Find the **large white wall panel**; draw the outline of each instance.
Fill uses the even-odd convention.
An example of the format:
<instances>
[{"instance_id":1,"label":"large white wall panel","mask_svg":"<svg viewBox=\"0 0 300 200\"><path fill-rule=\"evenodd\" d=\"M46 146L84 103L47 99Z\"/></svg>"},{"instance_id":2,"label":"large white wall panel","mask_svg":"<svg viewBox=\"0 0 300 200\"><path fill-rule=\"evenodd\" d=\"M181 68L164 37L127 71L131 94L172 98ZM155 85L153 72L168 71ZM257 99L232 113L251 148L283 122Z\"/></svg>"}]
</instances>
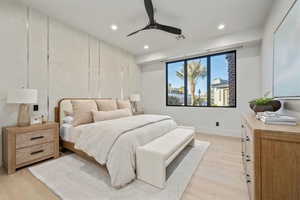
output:
<instances>
[{"instance_id":1,"label":"large white wall panel","mask_svg":"<svg viewBox=\"0 0 300 200\"><path fill-rule=\"evenodd\" d=\"M101 95L102 97L111 98L121 98L121 67L122 66L118 65L120 57L120 51L109 45L103 42L102 42L100 46L100 58L101 78L100 76L101 81L100 86L101 84Z\"/></svg>"},{"instance_id":2,"label":"large white wall panel","mask_svg":"<svg viewBox=\"0 0 300 200\"><path fill-rule=\"evenodd\" d=\"M136 64L136 60L132 57L129 57L129 81L128 79L129 87L129 95L132 94L136 93L140 93L142 92L141 89L142 88L140 84L141 84L141 68Z\"/></svg>"},{"instance_id":3,"label":"large white wall panel","mask_svg":"<svg viewBox=\"0 0 300 200\"><path fill-rule=\"evenodd\" d=\"M50 21L50 31L49 29L50 36L49 40L50 42L50 89L50 111L52 111L57 104L59 100L65 97L89 97L89 64L88 62L89 58L88 39L88 35L71 29L60 23L55 21ZM53 119L53 112L50 112L50 119Z\"/></svg>"},{"instance_id":4,"label":"large white wall panel","mask_svg":"<svg viewBox=\"0 0 300 200\"><path fill-rule=\"evenodd\" d=\"M129 62L129 58L131 58L126 56L128 55L124 52L120 52L119 59L118 58L119 63L118 63L121 69L121 73L120 77L121 81L121 98L123 99L127 99L129 95L129 66L130 68Z\"/></svg>"},{"instance_id":5,"label":"large white wall panel","mask_svg":"<svg viewBox=\"0 0 300 200\"><path fill-rule=\"evenodd\" d=\"M31 88L38 89L38 95L39 113L47 114L48 109L47 105L48 85L48 81L47 58L47 31L48 33L47 24L47 17L33 10L30 10L29 15L29 61L29 87Z\"/></svg>"},{"instance_id":6,"label":"large white wall panel","mask_svg":"<svg viewBox=\"0 0 300 200\"><path fill-rule=\"evenodd\" d=\"M27 79L26 75L27 71L26 56L27 58L26 47L27 46L26 39L27 32L26 29L26 8L23 6L14 3L10 1L0 1L0 60L0 131L2 126L14 124L16 120L17 109L17 105L6 105L6 98L7 92L11 89L17 88L26 87ZM0 132L0 166L2 161L2 146L1 148L2 141L2 137Z\"/></svg>"},{"instance_id":7,"label":"large white wall panel","mask_svg":"<svg viewBox=\"0 0 300 200\"><path fill-rule=\"evenodd\" d=\"M89 39L89 93L90 97L99 97L100 95L100 85L99 81L100 77L100 53L100 45L99 40L90 36Z\"/></svg>"},{"instance_id":8,"label":"large white wall panel","mask_svg":"<svg viewBox=\"0 0 300 200\"><path fill-rule=\"evenodd\" d=\"M0 40L0 57L1 55L0 63L1 67L0 80L0 98L3 99L6 95L8 88L22 87L26 87L26 74L27 70L26 53L27 40L26 19L26 9L24 6L20 6L11 2L4 1L0 1ZM13 38L12 40L8 40L7 38Z\"/></svg>"}]
</instances>

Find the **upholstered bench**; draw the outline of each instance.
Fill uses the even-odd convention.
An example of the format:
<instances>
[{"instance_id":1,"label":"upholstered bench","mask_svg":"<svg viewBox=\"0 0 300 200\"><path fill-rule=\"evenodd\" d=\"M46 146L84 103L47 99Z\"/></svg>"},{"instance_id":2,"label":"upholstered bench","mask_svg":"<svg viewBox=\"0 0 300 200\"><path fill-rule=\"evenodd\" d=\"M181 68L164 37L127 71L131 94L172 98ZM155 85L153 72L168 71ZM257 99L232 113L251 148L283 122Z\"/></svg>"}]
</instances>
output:
<instances>
[{"instance_id":1,"label":"upholstered bench","mask_svg":"<svg viewBox=\"0 0 300 200\"><path fill-rule=\"evenodd\" d=\"M166 134L143 146L137 148L136 156L137 162L137 178L159 188L164 188L166 180L166 168L186 146L190 145L194 146L195 133L195 129L192 127L179 127L174 130Z\"/></svg>"}]
</instances>

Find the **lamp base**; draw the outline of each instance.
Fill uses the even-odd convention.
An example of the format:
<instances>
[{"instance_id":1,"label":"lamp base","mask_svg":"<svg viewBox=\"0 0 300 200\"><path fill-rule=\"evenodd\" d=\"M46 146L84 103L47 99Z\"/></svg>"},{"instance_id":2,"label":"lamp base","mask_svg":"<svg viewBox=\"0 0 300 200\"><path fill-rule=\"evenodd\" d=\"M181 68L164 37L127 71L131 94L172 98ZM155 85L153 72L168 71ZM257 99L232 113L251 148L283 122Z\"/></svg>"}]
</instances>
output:
<instances>
[{"instance_id":1,"label":"lamp base","mask_svg":"<svg viewBox=\"0 0 300 200\"><path fill-rule=\"evenodd\" d=\"M133 113L137 113L138 112L137 103L136 102L132 102L133 106Z\"/></svg>"},{"instance_id":2,"label":"lamp base","mask_svg":"<svg viewBox=\"0 0 300 200\"><path fill-rule=\"evenodd\" d=\"M17 126L21 127L30 126L30 115L29 111L30 107L28 104L20 104L19 107L18 117Z\"/></svg>"}]
</instances>

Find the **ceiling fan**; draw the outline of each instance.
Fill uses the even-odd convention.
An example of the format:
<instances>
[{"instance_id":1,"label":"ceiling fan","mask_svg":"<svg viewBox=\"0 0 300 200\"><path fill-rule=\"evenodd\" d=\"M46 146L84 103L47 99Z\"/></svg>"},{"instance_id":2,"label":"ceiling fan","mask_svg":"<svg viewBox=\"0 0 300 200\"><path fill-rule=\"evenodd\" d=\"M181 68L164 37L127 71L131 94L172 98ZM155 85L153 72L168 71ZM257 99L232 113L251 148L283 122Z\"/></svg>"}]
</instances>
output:
<instances>
[{"instance_id":1,"label":"ceiling fan","mask_svg":"<svg viewBox=\"0 0 300 200\"><path fill-rule=\"evenodd\" d=\"M152 0L144 0L145 7L149 18L149 24L143 28L136 31L126 36L129 37L138 33L141 31L154 29L164 31L173 34L177 35L176 39L185 39L185 38L182 34L182 30L178 28L170 26L160 24L155 21L154 14L154 10Z\"/></svg>"}]
</instances>

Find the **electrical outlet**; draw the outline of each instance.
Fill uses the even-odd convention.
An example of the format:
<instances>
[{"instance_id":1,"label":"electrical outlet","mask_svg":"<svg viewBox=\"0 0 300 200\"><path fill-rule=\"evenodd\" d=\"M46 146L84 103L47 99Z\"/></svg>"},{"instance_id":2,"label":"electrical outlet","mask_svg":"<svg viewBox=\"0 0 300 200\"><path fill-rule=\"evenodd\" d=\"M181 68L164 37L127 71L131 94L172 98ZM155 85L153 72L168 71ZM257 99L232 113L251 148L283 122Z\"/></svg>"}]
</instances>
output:
<instances>
[{"instance_id":1,"label":"electrical outlet","mask_svg":"<svg viewBox=\"0 0 300 200\"><path fill-rule=\"evenodd\" d=\"M39 105L33 105L33 111L39 111Z\"/></svg>"},{"instance_id":2,"label":"electrical outlet","mask_svg":"<svg viewBox=\"0 0 300 200\"><path fill-rule=\"evenodd\" d=\"M219 122L216 122L216 125L217 127L221 125L220 124Z\"/></svg>"}]
</instances>

